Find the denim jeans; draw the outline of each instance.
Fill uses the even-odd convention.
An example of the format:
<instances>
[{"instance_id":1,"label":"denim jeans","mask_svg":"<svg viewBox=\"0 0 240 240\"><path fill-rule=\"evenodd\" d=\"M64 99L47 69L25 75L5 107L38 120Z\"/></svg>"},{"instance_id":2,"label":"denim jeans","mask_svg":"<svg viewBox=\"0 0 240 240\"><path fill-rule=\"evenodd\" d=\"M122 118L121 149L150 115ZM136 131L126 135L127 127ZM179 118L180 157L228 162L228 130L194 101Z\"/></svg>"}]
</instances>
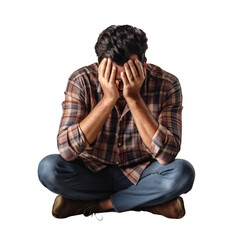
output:
<instances>
[{"instance_id":1,"label":"denim jeans","mask_svg":"<svg viewBox=\"0 0 240 240\"><path fill-rule=\"evenodd\" d=\"M74 162L67 162L58 154L47 155L39 164L38 169L39 179L44 186L53 192L59 194L68 199L89 201L93 200L110 198L115 211L118 212L124 212L139 207L153 206L167 202L189 191L192 187L195 176L195 172L193 167L188 161L181 159L176 159L168 165L162 165L157 161L152 162L142 173L139 181L136 186L127 178L117 166L111 165L96 173L94 173L87 169L79 157Z\"/></svg>"}]
</instances>

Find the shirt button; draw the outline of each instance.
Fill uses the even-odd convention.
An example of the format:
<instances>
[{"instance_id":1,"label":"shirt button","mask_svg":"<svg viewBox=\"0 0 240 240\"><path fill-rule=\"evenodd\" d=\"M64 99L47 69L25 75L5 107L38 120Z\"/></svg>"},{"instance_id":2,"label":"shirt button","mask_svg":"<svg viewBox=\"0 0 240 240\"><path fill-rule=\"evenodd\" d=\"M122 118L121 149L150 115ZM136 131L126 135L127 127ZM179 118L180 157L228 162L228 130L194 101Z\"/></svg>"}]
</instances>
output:
<instances>
[{"instance_id":1,"label":"shirt button","mask_svg":"<svg viewBox=\"0 0 240 240\"><path fill-rule=\"evenodd\" d=\"M123 145L122 144L120 141L118 144L119 147Z\"/></svg>"}]
</instances>

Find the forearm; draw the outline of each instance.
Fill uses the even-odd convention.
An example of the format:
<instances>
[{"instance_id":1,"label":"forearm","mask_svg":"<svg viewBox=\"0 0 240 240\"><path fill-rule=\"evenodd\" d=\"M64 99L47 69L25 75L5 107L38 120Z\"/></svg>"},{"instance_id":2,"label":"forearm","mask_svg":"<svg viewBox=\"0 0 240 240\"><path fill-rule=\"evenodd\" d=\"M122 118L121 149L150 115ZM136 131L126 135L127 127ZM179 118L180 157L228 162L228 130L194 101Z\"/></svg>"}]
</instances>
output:
<instances>
[{"instance_id":1,"label":"forearm","mask_svg":"<svg viewBox=\"0 0 240 240\"><path fill-rule=\"evenodd\" d=\"M154 135L158 128L158 124L156 120L153 117L146 105L140 95L139 98L135 99L131 99L127 100L128 105L133 117L134 121L136 125L140 135L144 143L148 148L151 151L151 147L152 139Z\"/></svg>"},{"instance_id":2,"label":"forearm","mask_svg":"<svg viewBox=\"0 0 240 240\"><path fill-rule=\"evenodd\" d=\"M95 107L80 123L80 127L86 138L89 144L92 144L96 138L110 114L114 106L116 101L103 97L102 99Z\"/></svg>"},{"instance_id":3,"label":"forearm","mask_svg":"<svg viewBox=\"0 0 240 240\"><path fill-rule=\"evenodd\" d=\"M129 60L128 63L124 63L125 71L121 74L124 85L123 94L127 102L142 140L148 149L147 150L150 154L162 164L167 164L174 159L180 149L181 137L181 122L182 100L181 90L179 82L177 81L171 86L169 88L167 92L166 97L159 108L161 108L161 112L156 121L147 107L141 97L140 92L145 76L141 63L137 60L133 61Z\"/></svg>"},{"instance_id":4,"label":"forearm","mask_svg":"<svg viewBox=\"0 0 240 240\"><path fill-rule=\"evenodd\" d=\"M154 158L156 158L160 163L164 165L170 163L174 158L178 152L180 147L174 136L167 128L160 124L155 120L144 102L141 97L137 100L132 100L127 102L140 135L144 143L147 147ZM154 138L154 143L153 141Z\"/></svg>"}]
</instances>

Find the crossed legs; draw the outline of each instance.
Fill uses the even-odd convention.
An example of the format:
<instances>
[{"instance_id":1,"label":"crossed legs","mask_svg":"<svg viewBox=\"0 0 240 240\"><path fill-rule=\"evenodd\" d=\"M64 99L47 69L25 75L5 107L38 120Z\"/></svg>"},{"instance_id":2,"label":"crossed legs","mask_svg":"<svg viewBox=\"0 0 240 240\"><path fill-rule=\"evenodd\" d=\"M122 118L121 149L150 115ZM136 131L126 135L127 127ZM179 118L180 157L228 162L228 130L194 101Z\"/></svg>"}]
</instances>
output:
<instances>
[{"instance_id":1,"label":"crossed legs","mask_svg":"<svg viewBox=\"0 0 240 240\"><path fill-rule=\"evenodd\" d=\"M178 159L167 165L162 165L156 161L152 162L143 172L137 186L129 181L117 166L110 166L96 173L92 172L86 168L80 158L72 162L68 162L62 159L59 154L54 154L46 157L40 162L38 169L39 179L46 188L68 199L88 201L95 200L100 200L101 207L105 210L113 210L117 212L122 212L141 207L147 207L165 203L170 201L187 192L191 189L194 181L195 173L191 164L185 160Z\"/></svg>"}]
</instances>

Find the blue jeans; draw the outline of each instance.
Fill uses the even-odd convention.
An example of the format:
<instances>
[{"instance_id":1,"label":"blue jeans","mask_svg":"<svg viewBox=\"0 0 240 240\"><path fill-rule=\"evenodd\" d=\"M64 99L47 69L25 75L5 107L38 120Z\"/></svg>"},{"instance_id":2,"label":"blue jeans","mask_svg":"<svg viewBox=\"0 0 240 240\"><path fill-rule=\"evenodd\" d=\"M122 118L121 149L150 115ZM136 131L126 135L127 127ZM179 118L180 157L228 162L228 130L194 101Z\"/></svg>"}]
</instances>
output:
<instances>
[{"instance_id":1,"label":"blue jeans","mask_svg":"<svg viewBox=\"0 0 240 240\"><path fill-rule=\"evenodd\" d=\"M193 167L188 161L181 159L176 159L168 165L162 165L157 161L152 162L143 172L137 185L134 185L122 172L117 166L111 165L96 173L94 173L87 169L79 157L74 162L67 162L58 154L47 155L39 164L38 169L39 179L44 186L53 192L59 194L68 199L89 201L93 200L110 198L115 211L118 212L124 212L139 207L153 206L167 202L190 190L193 184L195 176L195 172Z\"/></svg>"}]
</instances>

